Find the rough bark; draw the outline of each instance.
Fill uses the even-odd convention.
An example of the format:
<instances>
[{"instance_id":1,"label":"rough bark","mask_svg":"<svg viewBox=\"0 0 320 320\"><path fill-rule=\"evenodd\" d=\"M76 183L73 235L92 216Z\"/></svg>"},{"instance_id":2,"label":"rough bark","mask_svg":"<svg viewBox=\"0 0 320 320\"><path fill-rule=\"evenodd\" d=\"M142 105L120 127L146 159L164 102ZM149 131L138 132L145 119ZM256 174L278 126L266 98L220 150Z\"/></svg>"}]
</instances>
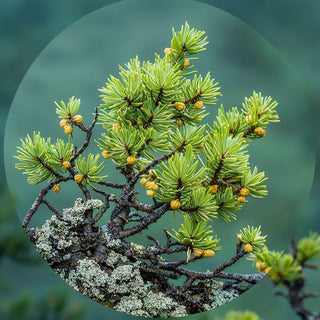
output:
<instances>
[{"instance_id":1,"label":"rough bark","mask_svg":"<svg viewBox=\"0 0 320 320\"><path fill-rule=\"evenodd\" d=\"M173 285L169 279L179 278L181 274L168 271L154 265L144 262L141 258L145 257L146 250L143 246L115 238L106 230L95 225L93 214L94 209L102 207L103 203L99 200L91 199L85 202L77 198L73 208L65 209L61 215L53 215L41 228L29 229L28 234L38 250L49 264L63 279L77 290L92 299L106 306L134 315L148 317L178 317L209 310L230 301L242 293L239 285L223 286L222 282L212 279L199 279L189 285ZM154 249L155 257L159 249L151 246L147 248L149 256Z\"/></svg>"}]
</instances>

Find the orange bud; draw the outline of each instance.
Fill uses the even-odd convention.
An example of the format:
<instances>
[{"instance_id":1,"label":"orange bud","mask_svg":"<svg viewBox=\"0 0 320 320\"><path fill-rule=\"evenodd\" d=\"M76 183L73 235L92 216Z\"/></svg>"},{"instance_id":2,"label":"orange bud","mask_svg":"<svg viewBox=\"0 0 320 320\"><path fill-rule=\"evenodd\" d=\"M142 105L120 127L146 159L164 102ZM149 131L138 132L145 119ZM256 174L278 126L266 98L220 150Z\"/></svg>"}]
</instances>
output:
<instances>
[{"instance_id":1,"label":"orange bud","mask_svg":"<svg viewBox=\"0 0 320 320\"><path fill-rule=\"evenodd\" d=\"M238 202L241 203L245 203L245 197L243 196L239 196L237 199Z\"/></svg>"},{"instance_id":2,"label":"orange bud","mask_svg":"<svg viewBox=\"0 0 320 320\"><path fill-rule=\"evenodd\" d=\"M244 187L240 189L239 194L240 196L244 197L249 195L249 189L248 189Z\"/></svg>"},{"instance_id":3,"label":"orange bud","mask_svg":"<svg viewBox=\"0 0 320 320\"><path fill-rule=\"evenodd\" d=\"M171 48L165 48L164 51L165 54L167 55L171 55Z\"/></svg>"},{"instance_id":4,"label":"orange bud","mask_svg":"<svg viewBox=\"0 0 320 320\"><path fill-rule=\"evenodd\" d=\"M179 118L178 117L177 122L178 127L181 127L183 124L183 122L181 118Z\"/></svg>"},{"instance_id":5,"label":"orange bud","mask_svg":"<svg viewBox=\"0 0 320 320\"><path fill-rule=\"evenodd\" d=\"M208 258L210 258L214 256L215 252L212 250L204 250L203 255L203 257Z\"/></svg>"},{"instance_id":6,"label":"orange bud","mask_svg":"<svg viewBox=\"0 0 320 320\"><path fill-rule=\"evenodd\" d=\"M273 268L271 267L267 267L263 272L267 274L268 272L269 274L269 271Z\"/></svg>"},{"instance_id":7,"label":"orange bud","mask_svg":"<svg viewBox=\"0 0 320 320\"><path fill-rule=\"evenodd\" d=\"M264 135L265 137L266 131L261 127L257 127L254 129L254 133L258 135L263 137Z\"/></svg>"},{"instance_id":8,"label":"orange bud","mask_svg":"<svg viewBox=\"0 0 320 320\"><path fill-rule=\"evenodd\" d=\"M200 100L199 100L195 102L194 107L197 109L202 109L203 107L203 102Z\"/></svg>"},{"instance_id":9,"label":"orange bud","mask_svg":"<svg viewBox=\"0 0 320 320\"><path fill-rule=\"evenodd\" d=\"M60 190L60 184L55 184L52 189L55 193L58 193Z\"/></svg>"},{"instance_id":10,"label":"orange bud","mask_svg":"<svg viewBox=\"0 0 320 320\"><path fill-rule=\"evenodd\" d=\"M74 181L79 184L81 183L84 178L84 175L80 174L76 174L74 177Z\"/></svg>"},{"instance_id":11,"label":"orange bud","mask_svg":"<svg viewBox=\"0 0 320 320\"><path fill-rule=\"evenodd\" d=\"M177 199L173 200L171 200L170 205L171 209L176 210L180 208L181 204L179 200Z\"/></svg>"},{"instance_id":12,"label":"orange bud","mask_svg":"<svg viewBox=\"0 0 320 320\"><path fill-rule=\"evenodd\" d=\"M187 68L190 64L190 60L189 59L185 59L183 62L182 66L184 67L182 68Z\"/></svg>"},{"instance_id":13,"label":"orange bud","mask_svg":"<svg viewBox=\"0 0 320 320\"><path fill-rule=\"evenodd\" d=\"M156 183L152 182L150 182L148 190L149 189L153 189L152 190L156 191L160 188L159 187Z\"/></svg>"},{"instance_id":14,"label":"orange bud","mask_svg":"<svg viewBox=\"0 0 320 320\"><path fill-rule=\"evenodd\" d=\"M103 150L105 151L101 151L103 152L101 153L103 158L106 159L110 158L110 155L108 150Z\"/></svg>"},{"instance_id":15,"label":"orange bud","mask_svg":"<svg viewBox=\"0 0 320 320\"><path fill-rule=\"evenodd\" d=\"M65 127L68 123L67 119L62 119L59 124L60 124L61 127Z\"/></svg>"},{"instance_id":16,"label":"orange bud","mask_svg":"<svg viewBox=\"0 0 320 320\"><path fill-rule=\"evenodd\" d=\"M216 185L211 185L210 190L210 191L212 194L216 194L218 190L218 187L220 186Z\"/></svg>"},{"instance_id":17,"label":"orange bud","mask_svg":"<svg viewBox=\"0 0 320 320\"><path fill-rule=\"evenodd\" d=\"M72 121L79 124L80 123L82 123L83 119L84 118L80 115L75 115L74 117L73 115Z\"/></svg>"},{"instance_id":18,"label":"orange bud","mask_svg":"<svg viewBox=\"0 0 320 320\"><path fill-rule=\"evenodd\" d=\"M176 110L181 111L183 111L185 108L186 107L184 103L182 102L175 102L174 107L175 105Z\"/></svg>"},{"instance_id":19,"label":"orange bud","mask_svg":"<svg viewBox=\"0 0 320 320\"><path fill-rule=\"evenodd\" d=\"M239 235L238 233L236 237L239 242L241 242L243 237L244 236L240 233Z\"/></svg>"},{"instance_id":20,"label":"orange bud","mask_svg":"<svg viewBox=\"0 0 320 320\"><path fill-rule=\"evenodd\" d=\"M130 165L134 165L137 161L137 159L133 156L128 156L127 159L127 163Z\"/></svg>"},{"instance_id":21,"label":"orange bud","mask_svg":"<svg viewBox=\"0 0 320 320\"><path fill-rule=\"evenodd\" d=\"M120 130L121 129L121 125L118 123L114 123L112 126L113 130L114 129Z\"/></svg>"},{"instance_id":22,"label":"orange bud","mask_svg":"<svg viewBox=\"0 0 320 320\"><path fill-rule=\"evenodd\" d=\"M154 196L155 192L152 190L147 190L146 194L147 192L147 196L152 197Z\"/></svg>"},{"instance_id":23,"label":"orange bud","mask_svg":"<svg viewBox=\"0 0 320 320\"><path fill-rule=\"evenodd\" d=\"M249 243L247 243L246 245L245 243L244 250L249 253L253 251L253 248L251 244Z\"/></svg>"},{"instance_id":24,"label":"orange bud","mask_svg":"<svg viewBox=\"0 0 320 320\"><path fill-rule=\"evenodd\" d=\"M140 180L140 184L145 186L148 181L148 179L147 178L143 178Z\"/></svg>"},{"instance_id":25,"label":"orange bud","mask_svg":"<svg viewBox=\"0 0 320 320\"><path fill-rule=\"evenodd\" d=\"M70 125L68 124L64 126L64 133L67 134L71 134L73 131L73 127Z\"/></svg>"},{"instance_id":26,"label":"orange bud","mask_svg":"<svg viewBox=\"0 0 320 320\"><path fill-rule=\"evenodd\" d=\"M261 261L257 261L256 263L256 267L259 271L260 273L263 268L263 262Z\"/></svg>"},{"instance_id":27,"label":"orange bud","mask_svg":"<svg viewBox=\"0 0 320 320\"><path fill-rule=\"evenodd\" d=\"M193 248L193 252L195 257L201 257L203 254L204 250L202 249L197 248Z\"/></svg>"},{"instance_id":28,"label":"orange bud","mask_svg":"<svg viewBox=\"0 0 320 320\"><path fill-rule=\"evenodd\" d=\"M149 176L154 179L156 178L156 176L151 169L148 173Z\"/></svg>"},{"instance_id":29,"label":"orange bud","mask_svg":"<svg viewBox=\"0 0 320 320\"><path fill-rule=\"evenodd\" d=\"M62 162L62 166L66 169L68 169L70 166L71 165L69 161L65 160Z\"/></svg>"}]
</instances>

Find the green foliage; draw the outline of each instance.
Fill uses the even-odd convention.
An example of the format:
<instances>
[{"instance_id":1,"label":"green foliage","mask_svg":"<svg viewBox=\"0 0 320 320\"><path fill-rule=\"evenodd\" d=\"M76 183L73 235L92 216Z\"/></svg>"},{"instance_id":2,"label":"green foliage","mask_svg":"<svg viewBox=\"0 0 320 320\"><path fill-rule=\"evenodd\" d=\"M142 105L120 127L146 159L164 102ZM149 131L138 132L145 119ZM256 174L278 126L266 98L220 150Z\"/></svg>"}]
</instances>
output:
<instances>
[{"instance_id":1,"label":"green foliage","mask_svg":"<svg viewBox=\"0 0 320 320\"><path fill-rule=\"evenodd\" d=\"M64 172L66 170L62 166L63 161L70 161L74 150L74 145L70 142L66 143L61 139L57 139L57 141L55 145L50 145L52 146L48 149L47 160L46 158L47 163L57 170L60 171Z\"/></svg>"},{"instance_id":2,"label":"green foliage","mask_svg":"<svg viewBox=\"0 0 320 320\"><path fill-rule=\"evenodd\" d=\"M186 148L185 154L180 153L176 153L166 162L168 163L163 162L159 164L159 169L154 171L155 175L159 180L159 184L161 192L155 194L156 198L164 202L168 202L175 199L182 197L185 199L190 195L195 186L200 183L203 173L204 169L202 168L197 171L198 161L194 161L194 157L191 145Z\"/></svg>"},{"instance_id":3,"label":"green foliage","mask_svg":"<svg viewBox=\"0 0 320 320\"><path fill-rule=\"evenodd\" d=\"M276 101L272 101L272 97L263 97L260 92L259 94L254 91L250 98L246 98L242 106L242 114L244 115L249 127L253 126L254 127L261 127L265 128L270 122L275 122L279 121L278 116L275 109L278 105ZM256 138L259 137L255 134L250 134L249 138Z\"/></svg>"},{"instance_id":4,"label":"green foliage","mask_svg":"<svg viewBox=\"0 0 320 320\"><path fill-rule=\"evenodd\" d=\"M266 240L265 240L267 236L262 236L261 233L261 226L257 227L252 227L248 226L239 231L242 236L241 241L241 242L245 244L251 244L252 246L253 252L256 252L260 250L265 244Z\"/></svg>"},{"instance_id":5,"label":"green foliage","mask_svg":"<svg viewBox=\"0 0 320 320\"><path fill-rule=\"evenodd\" d=\"M218 207L217 212L220 218L226 222L231 222L231 218L232 219L236 220L236 214L234 214L234 212L239 210L242 208L242 204L239 203L236 194L235 196L231 187L220 186L222 187L219 187L218 192L216 195L216 202Z\"/></svg>"},{"instance_id":6,"label":"green foliage","mask_svg":"<svg viewBox=\"0 0 320 320\"><path fill-rule=\"evenodd\" d=\"M68 104L67 102L67 106L63 100L62 102L61 100L60 105L56 102L55 103L57 107L56 110L57 115L62 119L70 119L70 117L74 115L79 111L80 105L80 99L76 99L74 96L70 98Z\"/></svg>"},{"instance_id":7,"label":"green foliage","mask_svg":"<svg viewBox=\"0 0 320 320\"><path fill-rule=\"evenodd\" d=\"M28 175L28 183L33 184L37 184L44 181L48 179L50 180L54 178L51 172L42 164L47 162L47 155L50 148L50 138L46 139L41 137L39 132L36 134L34 131L32 139L28 134L25 140L20 139L22 146L17 148L18 156L14 156L20 161L15 167L19 170L24 170L23 174Z\"/></svg>"},{"instance_id":8,"label":"green foliage","mask_svg":"<svg viewBox=\"0 0 320 320\"><path fill-rule=\"evenodd\" d=\"M240 185L243 187L247 188L249 191L249 195L256 198L261 198L267 194L266 186L261 183L265 182L268 178L265 178L265 173L263 172L258 173L258 171L257 167L254 167L253 172L249 169L243 172L243 175L240 180Z\"/></svg>"},{"instance_id":9,"label":"green foliage","mask_svg":"<svg viewBox=\"0 0 320 320\"><path fill-rule=\"evenodd\" d=\"M257 314L251 311L236 311L232 310L232 311L227 312L225 316L222 318L217 318L214 320L257 320L261 319Z\"/></svg>"},{"instance_id":10,"label":"green foliage","mask_svg":"<svg viewBox=\"0 0 320 320\"><path fill-rule=\"evenodd\" d=\"M235 136L230 135L227 125L221 127L216 129L210 128L208 133L204 151L207 162L207 166L209 170L208 177L213 176L217 173L217 178L224 179L238 179L242 177L243 172L247 170L249 157L246 153L247 144L240 134Z\"/></svg>"},{"instance_id":11,"label":"green foliage","mask_svg":"<svg viewBox=\"0 0 320 320\"><path fill-rule=\"evenodd\" d=\"M174 150L178 149L181 145L186 144L191 145L193 148L192 153L197 154L201 152L204 141L204 136L205 126L199 126L195 127L190 125L186 125L182 127L177 127L171 134L170 139Z\"/></svg>"},{"instance_id":12,"label":"green foliage","mask_svg":"<svg viewBox=\"0 0 320 320\"><path fill-rule=\"evenodd\" d=\"M132 188L138 179L146 176L151 168L154 175L151 179L155 188L149 188L147 194L157 202L170 203L171 209L176 210L185 216L185 222L175 236L185 243L185 237L189 237L190 245L195 246L195 241L204 248L208 242L212 247L216 241L208 234L210 219L218 217L227 222L237 219L235 212L241 209L249 197L259 198L267 194L264 172L258 172L257 168L251 169L247 150L250 140L265 136L265 128L269 122L279 121L275 109L278 104L269 97L263 97L261 93L253 92L251 97L245 98L241 110L235 107L228 111L221 106L215 121L209 126L199 124L207 114L207 106L215 105L220 95L220 88L208 71L204 77L194 71L190 61L196 59L196 55L204 50L207 42L204 32L196 30L185 23L177 33L174 29L170 47L164 50L164 57L156 54L154 61L140 61L137 56L123 66L119 66L119 77L111 76L107 79L105 87L100 89L102 102L99 108L98 123L104 130L100 138L95 140L102 153L105 162L99 163L99 155L90 154L86 156L82 153L89 143L88 139L79 151L72 143L72 135L68 136L68 142L58 139L55 145L34 133L33 140L28 136L18 149L19 163L15 166L29 176L28 181L33 184L58 177L59 182L73 179L83 185L100 182L108 176L102 175L104 164L109 159L115 163ZM80 100L72 97L67 104L61 101L60 105L56 103L58 116L87 133L87 140L92 134L82 124L78 125L73 116L80 109ZM250 243L256 252L264 243L266 237L260 236L260 228L244 228L243 233L244 243ZM197 240L190 240L191 230L205 230ZM187 77L191 73L195 73L192 78ZM75 172L82 176L74 177Z\"/></svg>"},{"instance_id":13,"label":"green foliage","mask_svg":"<svg viewBox=\"0 0 320 320\"><path fill-rule=\"evenodd\" d=\"M193 80L188 79L182 88L186 101L193 104L200 100L205 104L212 105L216 104L219 96L221 96L220 87L218 87L218 83L214 82L216 80L212 78L209 72L204 78L200 75L194 75Z\"/></svg>"},{"instance_id":14,"label":"green foliage","mask_svg":"<svg viewBox=\"0 0 320 320\"><path fill-rule=\"evenodd\" d=\"M303 269L307 260L318 258L320 254L320 235L314 232L310 232L309 236L299 240L297 247L293 249L295 253L291 254L282 252L269 250L267 247L263 247L261 251L257 251L250 255L250 259L256 262L256 265L259 271L263 272L267 272L271 280L280 285L286 282L294 281L303 278Z\"/></svg>"},{"instance_id":15,"label":"green foliage","mask_svg":"<svg viewBox=\"0 0 320 320\"><path fill-rule=\"evenodd\" d=\"M191 193L185 194L183 191L181 198L182 206L179 211L197 219L202 220L211 220L210 217L216 218L217 212L218 207L216 206L215 197L209 192L207 188L199 186L194 186Z\"/></svg>"},{"instance_id":16,"label":"green foliage","mask_svg":"<svg viewBox=\"0 0 320 320\"><path fill-rule=\"evenodd\" d=\"M174 235L168 232L173 238L180 242L184 244L189 245L193 248L197 248L205 250L210 249L216 251L220 250L221 248L217 246L218 240L216 235L213 239L212 233L213 235L212 227L207 225L207 223L203 221L199 221L184 214L184 222L179 229L178 232L174 230Z\"/></svg>"},{"instance_id":17,"label":"green foliage","mask_svg":"<svg viewBox=\"0 0 320 320\"><path fill-rule=\"evenodd\" d=\"M100 155L94 155L90 153L90 155L89 153L86 160L85 157L81 155L79 157L76 161L76 169L78 173L84 175L84 179L82 181L83 185L84 184L96 183L107 177L106 175L104 176L98 176L103 172L104 168L104 163L98 163L99 161Z\"/></svg>"},{"instance_id":18,"label":"green foliage","mask_svg":"<svg viewBox=\"0 0 320 320\"><path fill-rule=\"evenodd\" d=\"M164 132L158 132L153 128L134 130L131 124L123 124L123 126L119 129L114 128L109 130L108 134L103 133L101 138L96 141L99 147L102 151L106 150L110 153L110 158L116 163L121 166L127 165L127 156L137 156L139 159L137 166L146 162L144 158L150 159L154 159L154 156L149 152L164 152L168 151L168 146L166 136Z\"/></svg>"},{"instance_id":19,"label":"green foliage","mask_svg":"<svg viewBox=\"0 0 320 320\"><path fill-rule=\"evenodd\" d=\"M175 63L182 64L184 58L193 55L197 54L205 50L205 45L209 44L207 43L207 37L203 36L205 35L205 31L199 31L193 28L190 29L190 27L187 22L181 27L180 31L176 32L173 27L172 32L171 49L172 61Z\"/></svg>"},{"instance_id":20,"label":"green foliage","mask_svg":"<svg viewBox=\"0 0 320 320\"><path fill-rule=\"evenodd\" d=\"M241 133L244 137L255 139L261 138L264 135L260 135L254 132L254 129L258 127L265 128L271 122L278 122L278 116L275 110L278 104L276 101L272 101L272 97L263 97L261 93L257 93L253 90L252 96L248 98L246 97L244 103L243 101L241 112L235 107L226 112L222 105L218 111L218 115L214 124L217 129L227 125L230 134L237 135Z\"/></svg>"},{"instance_id":21,"label":"green foliage","mask_svg":"<svg viewBox=\"0 0 320 320\"><path fill-rule=\"evenodd\" d=\"M310 232L309 236L303 238L299 240L297 248L298 250L297 259L299 263L303 263L309 260L318 258L320 255L320 235L314 232Z\"/></svg>"},{"instance_id":22,"label":"green foliage","mask_svg":"<svg viewBox=\"0 0 320 320\"><path fill-rule=\"evenodd\" d=\"M291 281L303 278L302 277L302 268L294 258L291 254L285 254L282 252L271 250L264 246L260 252L256 252L250 257L256 262L262 262L262 269L264 270L268 269L268 274L271 280L277 282L275 283L281 284L285 281Z\"/></svg>"}]
</instances>

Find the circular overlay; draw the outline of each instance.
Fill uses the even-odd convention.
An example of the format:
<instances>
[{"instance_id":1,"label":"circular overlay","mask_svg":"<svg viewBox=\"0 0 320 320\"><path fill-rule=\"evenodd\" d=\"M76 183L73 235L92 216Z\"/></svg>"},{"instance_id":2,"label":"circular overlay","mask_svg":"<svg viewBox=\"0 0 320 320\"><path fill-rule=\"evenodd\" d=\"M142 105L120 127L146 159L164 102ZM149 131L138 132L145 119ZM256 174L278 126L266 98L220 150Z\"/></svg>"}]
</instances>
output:
<instances>
[{"instance_id":1,"label":"circular overlay","mask_svg":"<svg viewBox=\"0 0 320 320\"><path fill-rule=\"evenodd\" d=\"M215 119L219 105L223 103L225 110L237 106L241 108L244 97L249 97L254 90L279 102L278 111L281 122L270 124L265 138L252 143L249 149L251 166L266 172L269 195L262 199L253 199L237 214L238 220L230 223L216 220L211 223L220 240L221 249L213 259L203 259L193 264L191 269L199 271L212 270L233 256L235 249L235 234L243 227L249 225L261 226L264 234L268 234L268 245L277 249L286 248L289 238L298 227L298 220L304 209L313 179L315 159L315 141L309 124L310 114L306 100L293 73L283 59L267 41L244 23L231 15L214 7L199 2L182 0L156 2L131 0L119 2L100 9L82 18L59 34L42 52L27 72L15 96L8 119L5 136L5 165L8 184L11 192L18 196L17 213L22 221L44 184L30 186L21 172L15 169L17 146L21 144L19 139L40 131L42 137L66 139L56 114L54 101L67 100L73 96L81 99L81 112L86 126L91 122L94 110L101 102L98 89L104 86L107 78L111 75L118 76L118 67L136 56L143 60L153 60L155 52L163 55L163 49L170 46L171 29L179 30L187 20L191 27L205 31L209 42L206 51L199 54L199 60L194 61L196 70L204 76L208 71L220 83L222 95L217 105L206 108L210 114L204 120L211 125ZM169 214L161 218L156 224L149 227L148 231L131 238L136 242L145 245L150 244L145 235L150 234L165 242L163 228L179 230L181 218L177 212L175 219ZM80 195L72 183L63 184L59 193L49 192L46 198L60 210L72 207L76 198ZM154 312L140 300L117 309L130 313L145 316L161 316L161 313ZM41 227L53 214L46 206L41 205L31 221L30 227ZM106 163L106 173L111 181L119 181L120 177L109 159ZM235 272L250 273L255 272L251 262L246 261L233 268ZM93 261L88 258L82 268L97 275L102 269L94 270ZM100 153L93 140L88 149L92 153ZM82 292L88 296L99 301L89 289ZM83 135L75 135L74 143L81 143ZM93 138L98 138L102 130L98 128L94 131ZM107 213L100 223L104 225L111 214ZM140 308L149 308L145 313L141 312ZM185 259L185 251L180 258ZM140 302L145 307L138 308ZM124 279L129 276L124 272ZM283 231L290 230L290 234Z\"/></svg>"}]
</instances>

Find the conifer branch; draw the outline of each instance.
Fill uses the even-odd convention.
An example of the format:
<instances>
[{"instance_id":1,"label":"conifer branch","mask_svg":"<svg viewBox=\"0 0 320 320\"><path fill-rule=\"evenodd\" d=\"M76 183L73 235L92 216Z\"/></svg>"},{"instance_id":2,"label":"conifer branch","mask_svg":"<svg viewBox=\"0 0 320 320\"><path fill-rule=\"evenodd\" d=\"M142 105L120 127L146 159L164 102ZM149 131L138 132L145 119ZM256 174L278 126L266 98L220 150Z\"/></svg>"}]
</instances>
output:
<instances>
[{"instance_id":1,"label":"conifer branch","mask_svg":"<svg viewBox=\"0 0 320 320\"><path fill-rule=\"evenodd\" d=\"M58 178L48 184L42 188L31 207L28 211L23 221L23 225L22 225L25 230L29 224L32 217L37 210L40 204L41 204L44 197L52 188L55 184L57 184L62 181L67 181L72 179L72 177L61 177L63 178Z\"/></svg>"},{"instance_id":2,"label":"conifer branch","mask_svg":"<svg viewBox=\"0 0 320 320\"><path fill-rule=\"evenodd\" d=\"M183 142L179 147L174 150L155 159L146 166L141 170L137 173L135 174L131 182L132 184L136 183L140 176L148 172L151 168L164 161L168 159L177 152L180 152L186 145L186 141L183 141Z\"/></svg>"},{"instance_id":3,"label":"conifer branch","mask_svg":"<svg viewBox=\"0 0 320 320\"><path fill-rule=\"evenodd\" d=\"M43 199L42 200L41 202L45 204L53 213L59 217L61 216L61 213L50 204L47 200Z\"/></svg>"},{"instance_id":4,"label":"conifer branch","mask_svg":"<svg viewBox=\"0 0 320 320\"><path fill-rule=\"evenodd\" d=\"M81 127L84 132L86 132L86 137L82 145L75 153L70 161L73 164L76 159L85 151L88 146L89 145L92 134L92 131L97 121L98 117L98 110L96 107L94 118L90 125L87 128L83 127L83 128Z\"/></svg>"},{"instance_id":5,"label":"conifer branch","mask_svg":"<svg viewBox=\"0 0 320 320\"><path fill-rule=\"evenodd\" d=\"M142 231L143 230L147 229L149 225L157 221L165 212L169 210L170 206L169 203L165 203L160 207L156 209L151 213L147 216L143 217L138 224L133 227L132 228L120 231L119 236L120 239L126 238Z\"/></svg>"}]
</instances>

